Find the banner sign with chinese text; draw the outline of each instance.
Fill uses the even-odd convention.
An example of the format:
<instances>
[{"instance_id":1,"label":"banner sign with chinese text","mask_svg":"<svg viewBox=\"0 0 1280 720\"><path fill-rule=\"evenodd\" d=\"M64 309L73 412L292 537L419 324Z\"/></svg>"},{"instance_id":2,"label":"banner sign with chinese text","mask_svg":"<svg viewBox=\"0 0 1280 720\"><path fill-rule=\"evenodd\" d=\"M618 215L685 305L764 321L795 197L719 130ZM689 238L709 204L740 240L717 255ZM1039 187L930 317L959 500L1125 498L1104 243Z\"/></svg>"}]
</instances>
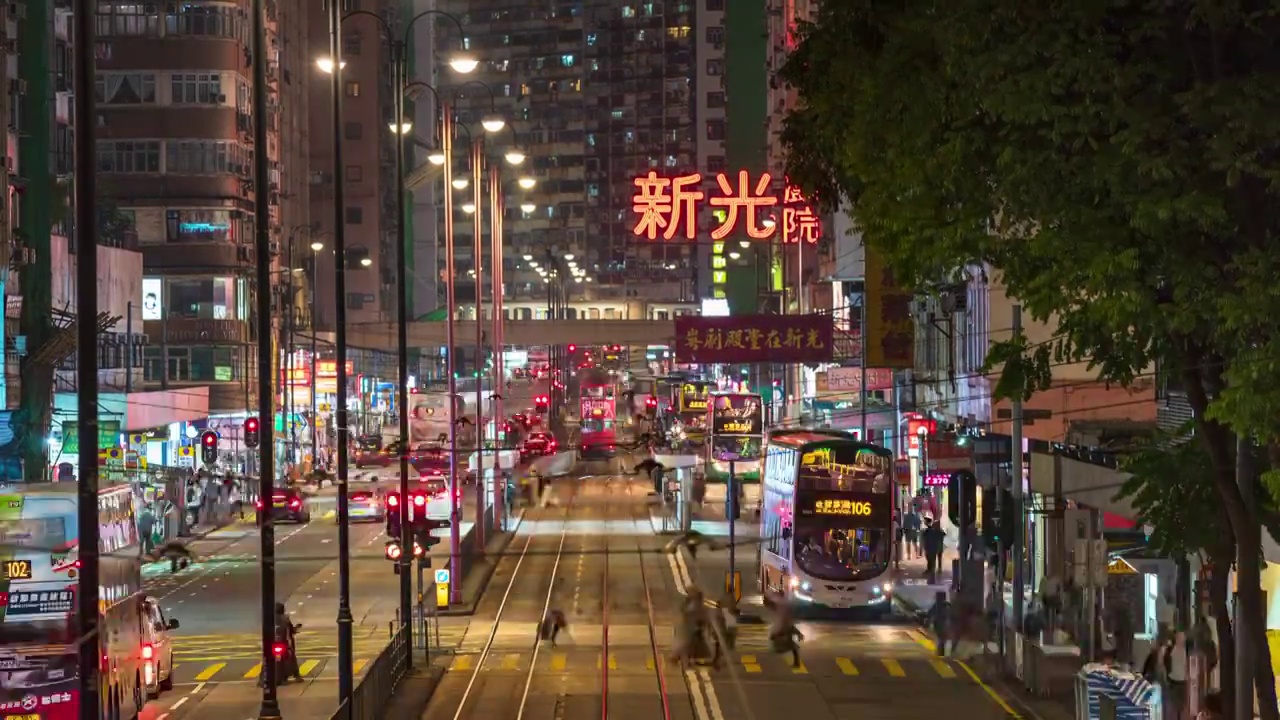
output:
<instances>
[{"instance_id":1,"label":"banner sign with chinese text","mask_svg":"<svg viewBox=\"0 0 1280 720\"><path fill-rule=\"evenodd\" d=\"M868 366L898 369L908 369L913 367L915 337L911 303L914 295L911 291L900 286L878 252L869 247L866 250L865 302L867 319L863 346Z\"/></svg>"},{"instance_id":2,"label":"banner sign with chinese text","mask_svg":"<svg viewBox=\"0 0 1280 720\"><path fill-rule=\"evenodd\" d=\"M703 201L723 214L719 226L710 232L712 240L721 240L740 228L750 239L768 240L780 233L782 243L817 243L821 235L820 220L796 187L784 182L780 198L770 173L762 173L753 184L747 170L740 170L733 182L725 172L715 176L720 193L709 198L701 189L703 176L697 173L674 177L661 177L654 171L633 180L637 192L633 197L633 211L636 217L633 233L651 240L675 238L678 233L690 240L697 238L697 221L699 208ZM781 205L781 228L770 209Z\"/></svg>"},{"instance_id":3,"label":"banner sign with chinese text","mask_svg":"<svg viewBox=\"0 0 1280 720\"><path fill-rule=\"evenodd\" d=\"M832 368L816 375L816 383L818 392L851 393L857 393L863 390L863 370L859 368ZM866 368L866 391L876 391L892 389L893 385L893 370L886 368Z\"/></svg>"},{"instance_id":4,"label":"banner sign with chinese text","mask_svg":"<svg viewBox=\"0 0 1280 720\"><path fill-rule=\"evenodd\" d=\"M833 324L830 315L812 314L808 315L748 315L721 317L680 316L675 319L676 336L675 347L676 361L682 363L753 363L757 362L806 363L829 362L832 357Z\"/></svg>"}]
</instances>

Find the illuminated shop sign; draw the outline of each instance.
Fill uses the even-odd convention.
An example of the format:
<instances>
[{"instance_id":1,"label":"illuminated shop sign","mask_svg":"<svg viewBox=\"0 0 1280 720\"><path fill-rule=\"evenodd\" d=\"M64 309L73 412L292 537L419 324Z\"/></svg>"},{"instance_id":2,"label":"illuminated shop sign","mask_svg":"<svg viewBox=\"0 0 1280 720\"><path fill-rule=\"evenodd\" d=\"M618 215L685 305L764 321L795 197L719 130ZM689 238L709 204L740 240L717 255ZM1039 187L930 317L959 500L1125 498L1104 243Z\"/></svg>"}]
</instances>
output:
<instances>
[{"instance_id":1,"label":"illuminated shop sign","mask_svg":"<svg viewBox=\"0 0 1280 720\"><path fill-rule=\"evenodd\" d=\"M763 172L753 184L746 169L737 173L736 182L723 172L715 176L720 193L708 198L700 188L704 176L698 173L673 177L661 177L654 171L633 180L638 192L633 197L633 211L637 217L632 233L656 241L659 235L670 241L680 232L688 239L696 239L698 208L704 201L716 210L714 214L719 224L711 233L712 240L721 240L740 228L752 239L769 240L780 232L783 243L816 243L822 234L819 219L798 189L787 184L780 198L772 186L772 176ZM781 228L774 222L768 209L779 205L783 207Z\"/></svg>"}]
</instances>

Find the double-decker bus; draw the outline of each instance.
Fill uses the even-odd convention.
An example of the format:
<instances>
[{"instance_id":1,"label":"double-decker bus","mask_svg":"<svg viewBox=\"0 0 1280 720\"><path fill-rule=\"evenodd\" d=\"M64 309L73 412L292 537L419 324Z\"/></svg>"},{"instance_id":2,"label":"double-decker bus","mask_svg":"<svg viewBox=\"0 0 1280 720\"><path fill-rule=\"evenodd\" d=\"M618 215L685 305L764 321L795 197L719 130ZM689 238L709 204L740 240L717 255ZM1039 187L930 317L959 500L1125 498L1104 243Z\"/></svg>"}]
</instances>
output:
<instances>
[{"instance_id":1,"label":"double-decker bus","mask_svg":"<svg viewBox=\"0 0 1280 720\"><path fill-rule=\"evenodd\" d=\"M585 459L595 457L612 457L616 451L616 400L613 383L607 382L585 380L580 384L580 454Z\"/></svg>"},{"instance_id":2,"label":"double-decker bus","mask_svg":"<svg viewBox=\"0 0 1280 720\"><path fill-rule=\"evenodd\" d=\"M706 423L710 431L706 434L706 478L708 482L726 482L732 460L735 481L757 483L760 479L763 433L763 404L760 394L746 393L713 392L709 397Z\"/></svg>"},{"instance_id":3,"label":"double-decker bus","mask_svg":"<svg viewBox=\"0 0 1280 720\"><path fill-rule=\"evenodd\" d=\"M79 707L77 594L79 589L79 555L76 484L32 485L0 495L0 655L0 717L28 720L75 720ZM164 618L159 606L142 596L140 552L132 489L128 485L106 488L99 495L100 639L100 697L102 717L117 720L136 718L149 695L170 687L173 655L166 632L177 623Z\"/></svg>"},{"instance_id":4,"label":"double-decker bus","mask_svg":"<svg viewBox=\"0 0 1280 720\"><path fill-rule=\"evenodd\" d=\"M761 583L765 590L783 595L796 604L839 609L865 609L880 614L889 613L894 586L890 570L893 550L894 487L892 453L884 448L858 441L852 433L830 430L790 429L773 431L766 442L761 515Z\"/></svg>"}]
</instances>

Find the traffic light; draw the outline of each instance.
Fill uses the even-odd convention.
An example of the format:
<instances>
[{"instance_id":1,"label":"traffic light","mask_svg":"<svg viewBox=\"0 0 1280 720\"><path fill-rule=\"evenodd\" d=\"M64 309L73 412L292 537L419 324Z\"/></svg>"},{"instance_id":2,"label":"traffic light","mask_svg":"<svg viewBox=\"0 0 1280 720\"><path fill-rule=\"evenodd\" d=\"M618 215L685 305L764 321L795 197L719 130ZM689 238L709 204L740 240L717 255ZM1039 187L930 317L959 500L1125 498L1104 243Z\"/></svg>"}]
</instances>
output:
<instances>
[{"instance_id":1,"label":"traffic light","mask_svg":"<svg viewBox=\"0 0 1280 720\"><path fill-rule=\"evenodd\" d=\"M970 471L959 471L951 474L948 486L948 515L953 524L962 527L969 527L976 523L977 515L977 484L976 477ZM963 518L960 516L963 509Z\"/></svg>"},{"instance_id":2,"label":"traffic light","mask_svg":"<svg viewBox=\"0 0 1280 720\"><path fill-rule=\"evenodd\" d=\"M420 556L429 548L441 542L440 538L431 535L431 530L450 528L452 523L448 520L424 518L415 518L413 525L415 550L415 556Z\"/></svg>"},{"instance_id":3,"label":"traffic light","mask_svg":"<svg viewBox=\"0 0 1280 720\"><path fill-rule=\"evenodd\" d=\"M546 395L540 395L535 398L535 409L539 412L546 412L549 405L549 397Z\"/></svg>"},{"instance_id":4,"label":"traffic light","mask_svg":"<svg viewBox=\"0 0 1280 720\"><path fill-rule=\"evenodd\" d=\"M983 490L982 531L984 540L987 546L994 550L1002 538L1006 547L1013 541L1016 520L1013 497L1010 490L1001 488L988 488Z\"/></svg>"},{"instance_id":5,"label":"traffic light","mask_svg":"<svg viewBox=\"0 0 1280 720\"><path fill-rule=\"evenodd\" d=\"M260 443L260 429L258 417L249 417L245 419L243 426L244 442L245 446L252 449L258 447Z\"/></svg>"},{"instance_id":6,"label":"traffic light","mask_svg":"<svg viewBox=\"0 0 1280 720\"><path fill-rule=\"evenodd\" d=\"M568 344L567 349L568 353L572 355L577 352L577 348L576 344Z\"/></svg>"},{"instance_id":7,"label":"traffic light","mask_svg":"<svg viewBox=\"0 0 1280 720\"><path fill-rule=\"evenodd\" d=\"M201 456L204 463L208 464L212 464L216 463L218 456L218 449L219 437L217 432L212 430L205 430L201 437Z\"/></svg>"},{"instance_id":8,"label":"traffic light","mask_svg":"<svg viewBox=\"0 0 1280 720\"><path fill-rule=\"evenodd\" d=\"M648 396L645 401L646 411L650 416L656 414L658 405L657 397L652 396Z\"/></svg>"}]
</instances>

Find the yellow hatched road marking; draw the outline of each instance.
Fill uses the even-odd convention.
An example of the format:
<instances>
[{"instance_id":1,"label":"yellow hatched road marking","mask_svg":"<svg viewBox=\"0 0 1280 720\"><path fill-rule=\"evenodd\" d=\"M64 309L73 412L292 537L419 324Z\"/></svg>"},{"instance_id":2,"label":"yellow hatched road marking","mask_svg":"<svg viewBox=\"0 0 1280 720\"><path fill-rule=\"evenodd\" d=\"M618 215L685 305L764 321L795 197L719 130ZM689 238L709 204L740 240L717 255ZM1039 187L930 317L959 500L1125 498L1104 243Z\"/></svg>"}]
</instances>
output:
<instances>
[{"instance_id":1,"label":"yellow hatched road marking","mask_svg":"<svg viewBox=\"0 0 1280 720\"><path fill-rule=\"evenodd\" d=\"M649 655L646 659L645 665L647 670L655 670L655 661L653 656Z\"/></svg>"},{"instance_id":2,"label":"yellow hatched road marking","mask_svg":"<svg viewBox=\"0 0 1280 720\"><path fill-rule=\"evenodd\" d=\"M262 674L262 663L259 663L248 669L250 671L244 674L244 680L257 680L258 676Z\"/></svg>"},{"instance_id":3,"label":"yellow hatched road marking","mask_svg":"<svg viewBox=\"0 0 1280 720\"><path fill-rule=\"evenodd\" d=\"M613 654L609 654L608 659L608 669L613 670L617 670L617 663L616 658ZM601 669L601 658L597 656L597 669Z\"/></svg>"},{"instance_id":4,"label":"yellow hatched road marking","mask_svg":"<svg viewBox=\"0 0 1280 720\"><path fill-rule=\"evenodd\" d=\"M848 658L838 657L834 661L844 675L856 676L860 673L854 663Z\"/></svg>"},{"instance_id":5,"label":"yellow hatched road marking","mask_svg":"<svg viewBox=\"0 0 1280 720\"><path fill-rule=\"evenodd\" d=\"M195 680L199 682L204 682L210 680L227 665L224 661L219 663L215 663L209 666L196 675Z\"/></svg>"},{"instance_id":6,"label":"yellow hatched road marking","mask_svg":"<svg viewBox=\"0 0 1280 720\"><path fill-rule=\"evenodd\" d=\"M466 671L470 669L472 665L472 660L470 655L460 655L455 657L450 667L450 670L455 671Z\"/></svg>"},{"instance_id":7,"label":"yellow hatched road marking","mask_svg":"<svg viewBox=\"0 0 1280 720\"><path fill-rule=\"evenodd\" d=\"M751 673L759 673L763 671L755 655L742 655L740 658L746 672Z\"/></svg>"},{"instance_id":8,"label":"yellow hatched road marking","mask_svg":"<svg viewBox=\"0 0 1280 720\"><path fill-rule=\"evenodd\" d=\"M367 659L360 659L356 660L353 666L353 672L358 675L367 664L368 660Z\"/></svg>"},{"instance_id":9,"label":"yellow hatched road marking","mask_svg":"<svg viewBox=\"0 0 1280 720\"><path fill-rule=\"evenodd\" d=\"M308 660L299 665L299 674L304 677L308 676L320 664L320 660Z\"/></svg>"},{"instance_id":10,"label":"yellow hatched road marking","mask_svg":"<svg viewBox=\"0 0 1280 720\"><path fill-rule=\"evenodd\" d=\"M801 661L798 665L792 668L792 672L795 674L808 674L808 670L806 665Z\"/></svg>"},{"instance_id":11,"label":"yellow hatched road marking","mask_svg":"<svg viewBox=\"0 0 1280 720\"><path fill-rule=\"evenodd\" d=\"M553 672L562 672L566 669L567 661L567 656L563 653L553 653L551 657L550 667Z\"/></svg>"},{"instance_id":12,"label":"yellow hatched road marking","mask_svg":"<svg viewBox=\"0 0 1280 720\"><path fill-rule=\"evenodd\" d=\"M933 658L935 659L930 659L930 663L939 675L946 678L953 678L957 676L953 668L944 661L939 659Z\"/></svg>"},{"instance_id":13,"label":"yellow hatched road marking","mask_svg":"<svg viewBox=\"0 0 1280 720\"><path fill-rule=\"evenodd\" d=\"M901 665L897 660L888 658L882 659L882 663L890 675L896 677L905 677L905 672Z\"/></svg>"},{"instance_id":14,"label":"yellow hatched road marking","mask_svg":"<svg viewBox=\"0 0 1280 720\"><path fill-rule=\"evenodd\" d=\"M504 656L501 663L501 669L505 671L513 671L517 669L520 656L517 654L512 653Z\"/></svg>"}]
</instances>

